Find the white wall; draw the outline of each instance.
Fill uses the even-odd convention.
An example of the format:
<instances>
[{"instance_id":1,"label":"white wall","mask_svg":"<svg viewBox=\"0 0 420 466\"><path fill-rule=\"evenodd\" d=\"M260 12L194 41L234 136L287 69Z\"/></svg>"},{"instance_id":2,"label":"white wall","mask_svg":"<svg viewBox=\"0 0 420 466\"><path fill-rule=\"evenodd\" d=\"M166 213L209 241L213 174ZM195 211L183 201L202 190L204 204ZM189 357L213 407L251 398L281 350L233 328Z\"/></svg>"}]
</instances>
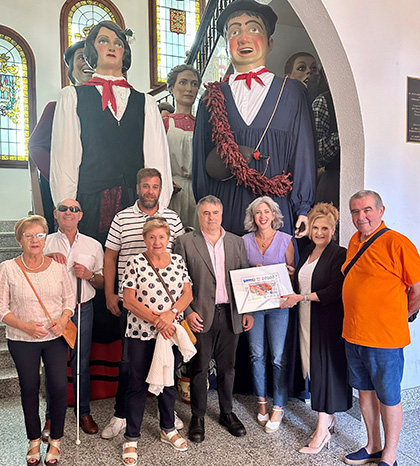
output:
<instances>
[{"instance_id":1,"label":"white wall","mask_svg":"<svg viewBox=\"0 0 420 466\"><path fill-rule=\"evenodd\" d=\"M61 63L59 35L59 24L60 12L65 0L13 0L13 2L2 2L0 24L15 30L28 42L35 56L36 65L37 101L37 119L39 118L46 104L50 101L56 100L61 87ZM114 0L113 2L123 15L126 25L135 31L137 39L132 45L132 66L128 73L128 79L135 88L144 91L149 91L149 85L148 0ZM8 199L0 204L0 219L16 219L26 215L32 208L31 204L29 175L27 170L21 169L0 169L0 187L1 199ZM4 193L8 194L6 198Z\"/></svg>"},{"instance_id":2,"label":"white wall","mask_svg":"<svg viewBox=\"0 0 420 466\"><path fill-rule=\"evenodd\" d=\"M409 237L420 249L420 230L417 226L420 216L419 194L420 150L419 145L406 143L406 76L420 77L420 61L418 57L418 32L420 28L420 3L416 0L407 0L403 3L390 0L345 0L338 2L334 0L289 0L308 32L326 69L335 103L342 147L341 214L342 229L341 242L346 244L350 235L354 230L348 213L347 200L352 193L361 188L374 189L382 195L386 206L385 219L389 227L396 229ZM406 348L406 366L403 382L403 388L420 386L420 322L410 325L412 344Z\"/></svg>"}]
</instances>

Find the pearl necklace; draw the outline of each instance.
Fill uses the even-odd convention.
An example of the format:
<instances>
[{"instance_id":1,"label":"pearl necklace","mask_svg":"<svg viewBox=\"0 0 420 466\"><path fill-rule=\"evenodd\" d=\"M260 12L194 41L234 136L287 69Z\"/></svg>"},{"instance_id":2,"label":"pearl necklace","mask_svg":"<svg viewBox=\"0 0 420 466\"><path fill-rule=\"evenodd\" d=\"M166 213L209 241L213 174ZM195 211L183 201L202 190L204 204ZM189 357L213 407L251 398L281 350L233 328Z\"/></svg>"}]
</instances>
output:
<instances>
[{"instance_id":1,"label":"pearl necklace","mask_svg":"<svg viewBox=\"0 0 420 466\"><path fill-rule=\"evenodd\" d=\"M40 265L34 268L31 268L27 266L23 258L23 254L22 253L20 257L23 264L27 269L32 271L36 270L40 268L44 265L44 255L42 255L42 260Z\"/></svg>"}]
</instances>

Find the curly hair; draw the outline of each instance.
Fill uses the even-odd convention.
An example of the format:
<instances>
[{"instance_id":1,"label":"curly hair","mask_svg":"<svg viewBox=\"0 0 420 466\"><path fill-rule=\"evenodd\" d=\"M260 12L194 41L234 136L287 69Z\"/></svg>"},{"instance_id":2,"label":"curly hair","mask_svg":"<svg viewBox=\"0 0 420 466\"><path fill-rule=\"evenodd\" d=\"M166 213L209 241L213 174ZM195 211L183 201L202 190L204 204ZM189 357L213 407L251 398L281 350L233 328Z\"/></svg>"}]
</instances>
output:
<instances>
[{"instance_id":1,"label":"curly hair","mask_svg":"<svg viewBox=\"0 0 420 466\"><path fill-rule=\"evenodd\" d=\"M273 201L269 196L263 196L256 199L247 207L245 215L244 224L244 228L249 232L255 232L258 228L255 222L254 217L257 210L261 204L265 203L269 207L272 212L274 216L271 226L275 231L282 227L284 223L283 220L284 217L277 203Z\"/></svg>"},{"instance_id":2,"label":"curly hair","mask_svg":"<svg viewBox=\"0 0 420 466\"><path fill-rule=\"evenodd\" d=\"M202 80L200 73L191 65L185 64L180 64L171 69L168 74L166 83L167 87L168 90L176 84L176 81L179 73L181 73L185 71L190 71L194 73L196 75L198 83L198 87L200 87Z\"/></svg>"},{"instance_id":3,"label":"curly hair","mask_svg":"<svg viewBox=\"0 0 420 466\"><path fill-rule=\"evenodd\" d=\"M322 218L326 218L334 230L339 220L339 215L338 208L334 207L332 203L321 203L323 202L317 204L309 211L308 216L308 225L309 229L308 238L312 239L311 235L311 231L314 223L317 219Z\"/></svg>"},{"instance_id":4,"label":"curly hair","mask_svg":"<svg viewBox=\"0 0 420 466\"><path fill-rule=\"evenodd\" d=\"M98 34L101 28L104 27L114 32L123 43L124 47L124 51L122 61L122 73L126 72L131 67L131 49L127 41L126 35L121 27L116 23L112 21L102 21L94 26L91 30L85 42L84 55L86 61L92 69L96 69L98 57L97 51L94 44Z\"/></svg>"}]
</instances>

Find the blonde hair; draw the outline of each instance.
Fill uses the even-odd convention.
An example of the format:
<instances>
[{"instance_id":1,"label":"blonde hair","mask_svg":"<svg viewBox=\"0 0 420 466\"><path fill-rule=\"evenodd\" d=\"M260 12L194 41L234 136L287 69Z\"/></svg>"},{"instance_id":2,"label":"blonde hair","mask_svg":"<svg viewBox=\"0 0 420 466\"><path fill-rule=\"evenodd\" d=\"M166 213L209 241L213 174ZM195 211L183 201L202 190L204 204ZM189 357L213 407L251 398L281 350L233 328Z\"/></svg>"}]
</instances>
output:
<instances>
[{"instance_id":1,"label":"blonde hair","mask_svg":"<svg viewBox=\"0 0 420 466\"><path fill-rule=\"evenodd\" d=\"M149 233L154 230L158 228L163 228L168 236L170 238L171 234L170 228L168 223L165 218L159 217L149 217L151 218L147 219L144 225L143 230L143 238Z\"/></svg>"},{"instance_id":2,"label":"blonde hair","mask_svg":"<svg viewBox=\"0 0 420 466\"><path fill-rule=\"evenodd\" d=\"M48 233L48 226L45 218L39 215L32 215L23 218L18 221L15 225L14 230L16 239L19 243L21 241L23 232L29 226L38 225L42 227L44 231L44 233Z\"/></svg>"},{"instance_id":3,"label":"blonde hair","mask_svg":"<svg viewBox=\"0 0 420 466\"><path fill-rule=\"evenodd\" d=\"M316 220L320 218L326 218L329 222L332 228L335 228L338 222L339 217L339 213L337 208L331 203L318 203L309 211L308 216L308 224L309 228L308 237L312 240L311 234L313 225Z\"/></svg>"}]
</instances>

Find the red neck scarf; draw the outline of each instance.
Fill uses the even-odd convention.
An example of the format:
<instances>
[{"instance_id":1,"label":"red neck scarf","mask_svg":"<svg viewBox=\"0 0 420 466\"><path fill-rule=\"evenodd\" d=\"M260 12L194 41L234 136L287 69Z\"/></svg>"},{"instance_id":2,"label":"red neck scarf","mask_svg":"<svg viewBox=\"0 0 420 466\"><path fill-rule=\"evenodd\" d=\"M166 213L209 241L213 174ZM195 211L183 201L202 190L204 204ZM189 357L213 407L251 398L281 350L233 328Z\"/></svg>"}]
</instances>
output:
<instances>
[{"instance_id":1,"label":"red neck scarf","mask_svg":"<svg viewBox=\"0 0 420 466\"><path fill-rule=\"evenodd\" d=\"M111 102L111 106L115 114L117 113L117 107L116 100L115 96L113 92L113 86L118 86L133 89L133 88L125 79L115 80L109 80L98 77L95 77L83 84L85 85L96 86L98 85L103 86L102 101L102 109L104 110L107 108L108 102Z\"/></svg>"},{"instance_id":2,"label":"red neck scarf","mask_svg":"<svg viewBox=\"0 0 420 466\"><path fill-rule=\"evenodd\" d=\"M252 78L253 79L254 79L260 84L264 86L265 86L264 81L263 83L262 79L258 76L266 72L268 72L268 71L265 67L256 72L251 71L249 72L240 74L235 77L235 81L238 80L246 80L246 84L249 89L251 89Z\"/></svg>"}]
</instances>

